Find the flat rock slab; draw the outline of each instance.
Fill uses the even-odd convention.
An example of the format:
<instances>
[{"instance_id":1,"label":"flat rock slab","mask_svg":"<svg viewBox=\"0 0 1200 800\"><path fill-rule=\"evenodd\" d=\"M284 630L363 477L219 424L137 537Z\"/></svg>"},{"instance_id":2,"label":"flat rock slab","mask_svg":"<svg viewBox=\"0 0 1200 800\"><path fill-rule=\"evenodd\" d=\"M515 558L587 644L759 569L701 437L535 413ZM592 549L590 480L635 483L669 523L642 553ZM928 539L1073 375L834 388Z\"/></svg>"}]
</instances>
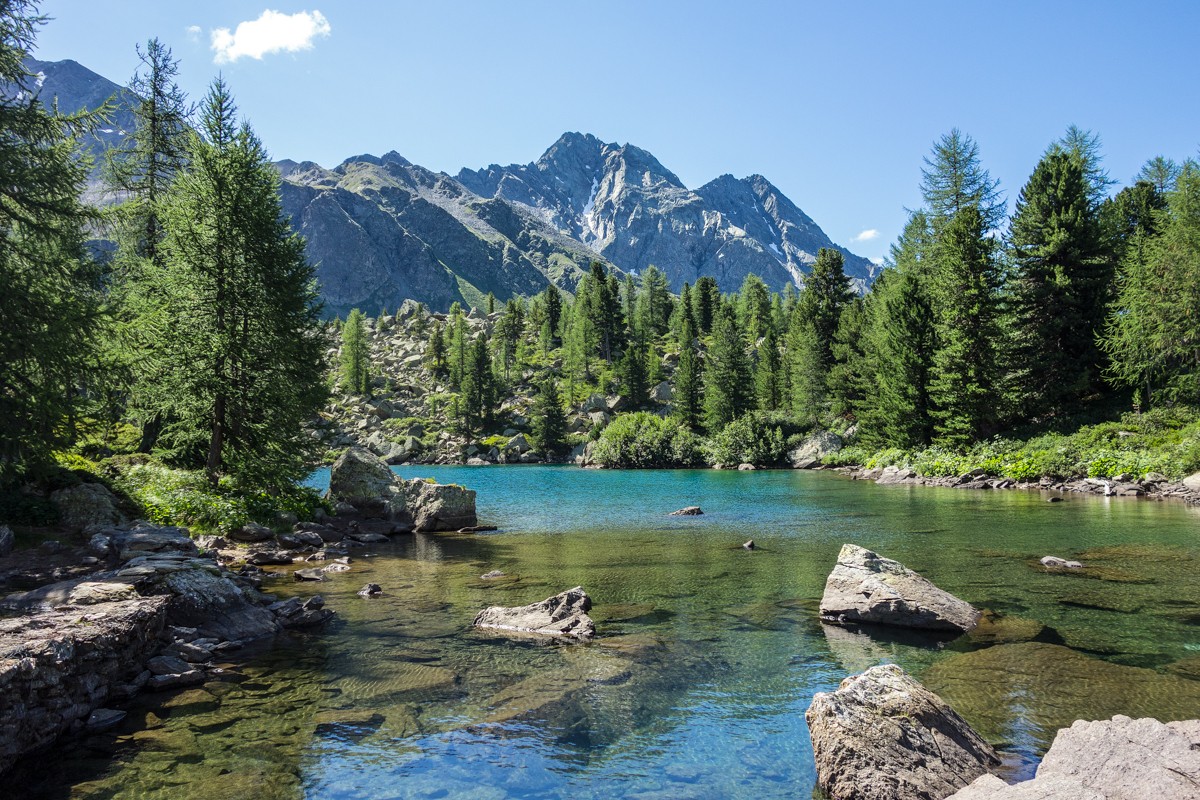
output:
<instances>
[{"instance_id":1,"label":"flat rock slab","mask_svg":"<svg viewBox=\"0 0 1200 800\"><path fill-rule=\"evenodd\" d=\"M996 753L962 718L941 699L895 665L881 665L844 680L836 692L816 694L805 716L811 735L820 788L833 800L942 800L1001 763Z\"/></svg>"},{"instance_id":2,"label":"flat rock slab","mask_svg":"<svg viewBox=\"0 0 1200 800\"><path fill-rule=\"evenodd\" d=\"M583 640L594 638L595 624L586 612L592 607L590 599L581 587L576 587L537 603L519 607L494 606L481 611L474 620L474 626L480 628Z\"/></svg>"},{"instance_id":3,"label":"flat rock slab","mask_svg":"<svg viewBox=\"0 0 1200 800\"><path fill-rule=\"evenodd\" d=\"M1118 714L1108 721L1076 721L1071 727L1060 730L1032 780L1009 786L993 776L982 777L952 796L956 800L1139 800L1200 800L1200 720L1164 723L1150 718L1136 719Z\"/></svg>"},{"instance_id":4,"label":"flat rock slab","mask_svg":"<svg viewBox=\"0 0 1200 800\"><path fill-rule=\"evenodd\" d=\"M937 587L920 575L901 564L857 545L844 544L839 554L837 564L828 577L820 607L821 619L835 623L872 623L926 629L964 632L974 629L982 613L968 603Z\"/></svg>"}]
</instances>

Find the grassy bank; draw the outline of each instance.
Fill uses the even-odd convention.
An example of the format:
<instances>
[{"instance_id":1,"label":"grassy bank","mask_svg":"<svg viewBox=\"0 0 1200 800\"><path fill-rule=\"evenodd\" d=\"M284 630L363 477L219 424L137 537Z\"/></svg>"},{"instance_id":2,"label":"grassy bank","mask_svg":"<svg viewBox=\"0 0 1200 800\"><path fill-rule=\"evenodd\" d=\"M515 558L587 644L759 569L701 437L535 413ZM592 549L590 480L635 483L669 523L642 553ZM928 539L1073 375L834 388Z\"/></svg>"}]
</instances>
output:
<instances>
[{"instance_id":1,"label":"grassy bank","mask_svg":"<svg viewBox=\"0 0 1200 800\"><path fill-rule=\"evenodd\" d=\"M1045 476L1057 478L1113 478L1124 475L1140 478L1155 472L1175 481L1200 470L1200 410L1188 407L1160 408L1143 414L1126 413L1117 420L1083 426L1072 432L1045 432L1027 437L996 437L961 451L936 446L920 449L889 448L878 450L852 445L824 460L830 466L907 467L927 477L960 475L975 469L983 469L989 474L1020 480L1036 479Z\"/></svg>"}]
</instances>

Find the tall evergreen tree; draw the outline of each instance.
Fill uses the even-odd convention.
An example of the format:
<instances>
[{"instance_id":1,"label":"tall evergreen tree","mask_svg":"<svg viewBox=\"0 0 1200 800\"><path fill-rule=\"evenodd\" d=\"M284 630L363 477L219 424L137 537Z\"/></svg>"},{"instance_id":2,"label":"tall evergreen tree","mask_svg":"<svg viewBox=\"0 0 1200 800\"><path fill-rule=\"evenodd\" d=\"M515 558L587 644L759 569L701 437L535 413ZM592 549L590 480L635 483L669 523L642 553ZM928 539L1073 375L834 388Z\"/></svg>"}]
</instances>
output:
<instances>
[{"instance_id":1,"label":"tall evergreen tree","mask_svg":"<svg viewBox=\"0 0 1200 800\"><path fill-rule=\"evenodd\" d=\"M985 219L977 205L963 206L939 233L934 249L934 298L937 346L933 359L934 369L930 384L930 398L933 403L937 437L946 443L957 446L969 444L986 436L992 431L1002 409L997 410L1000 391L998 354L999 276L994 254L993 240L986 235Z\"/></svg>"},{"instance_id":2,"label":"tall evergreen tree","mask_svg":"<svg viewBox=\"0 0 1200 800\"><path fill-rule=\"evenodd\" d=\"M703 372L703 365L695 346L696 335L691 318L685 316L681 332L680 355L674 376L673 397L674 416L683 424L694 431L699 427L703 413L702 392L704 379Z\"/></svg>"},{"instance_id":3,"label":"tall evergreen tree","mask_svg":"<svg viewBox=\"0 0 1200 800\"><path fill-rule=\"evenodd\" d=\"M50 446L61 443L64 427L61 423L72 415L80 397L76 388L94 373L99 310L96 276L84 249L85 225L90 215L79 199L87 177L87 163L79 157L75 137L93 126L96 117L86 114L63 116L43 105L23 61L34 48L36 29L41 22L34 3L12 0L0 6L0 174L4 175L0 199L0 480L11 478L35 461L48 458Z\"/></svg>"},{"instance_id":4,"label":"tall evergreen tree","mask_svg":"<svg viewBox=\"0 0 1200 800\"><path fill-rule=\"evenodd\" d=\"M706 336L711 333L716 313L720 306L721 301L719 289L715 279L710 276L701 276L696 282L692 290L693 310L694 321L697 328L697 335Z\"/></svg>"},{"instance_id":5,"label":"tall evergreen tree","mask_svg":"<svg viewBox=\"0 0 1200 800\"><path fill-rule=\"evenodd\" d=\"M629 343L624 352L619 365L619 373L621 385L621 391L629 400L633 408L640 408L646 403L648 392L646 359L645 348L639 343L635 341Z\"/></svg>"},{"instance_id":6,"label":"tall evergreen tree","mask_svg":"<svg viewBox=\"0 0 1200 800\"><path fill-rule=\"evenodd\" d=\"M757 356L755 364L755 390L758 408L767 411L774 411L780 409L783 401L783 392L781 362L781 357L773 326L768 326L764 332L757 350Z\"/></svg>"},{"instance_id":7,"label":"tall evergreen tree","mask_svg":"<svg viewBox=\"0 0 1200 800\"><path fill-rule=\"evenodd\" d=\"M855 298L843 308L832 345L832 362L826 382L832 413L837 416L852 416L872 390L866 347L868 320L867 302L861 298Z\"/></svg>"},{"instance_id":8,"label":"tall evergreen tree","mask_svg":"<svg viewBox=\"0 0 1200 800\"><path fill-rule=\"evenodd\" d=\"M464 428L468 433L472 433L491 423L494 415L497 398L497 388L489 354L489 344L487 336L481 333L472 340L468 346L467 364L465 369L462 388Z\"/></svg>"},{"instance_id":9,"label":"tall evergreen tree","mask_svg":"<svg viewBox=\"0 0 1200 800\"><path fill-rule=\"evenodd\" d=\"M534 401L532 419L532 443L548 460L555 460L566 453L567 420L555 381L552 377L547 376L539 385L538 393Z\"/></svg>"},{"instance_id":10,"label":"tall evergreen tree","mask_svg":"<svg viewBox=\"0 0 1200 800\"><path fill-rule=\"evenodd\" d=\"M850 282L844 272L844 257L839 251L828 248L820 248L797 305L797 310L812 327L821 371L828 371L833 362L833 343L843 309L854 297Z\"/></svg>"},{"instance_id":11,"label":"tall evergreen tree","mask_svg":"<svg viewBox=\"0 0 1200 800\"><path fill-rule=\"evenodd\" d=\"M367 395L369 387L369 371L370 355L366 332L364 315L356 307L350 313L342 328L340 361L341 371L340 381L342 388L354 394Z\"/></svg>"},{"instance_id":12,"label":"tall evergreen tree","mask_svg":"<svg viewBox=\"0 0 1200 800\"><path fill-rule=\"evenodd\" d=\"M1148 160L1143 166L1135 178L1135 182L1145 181L1153 186L1159 193L1164 194L1173 189L1180 172L1180 167L1174 160L1160 155Z\"/></svg>"},{"instance_id":13,"label":"tall evergreen tree","mask_svg":"<svg viewBox=\"0 0 1200 800\"><path fill-rule=\"evenodd\" d=\"M754 400L750 363L746 351L746 343L739 330L734 310L728 304L723 304L716 312L711 345L707 354L704 391L705 425L710 432L715 432L753 408Z\"/></svg>"},{"instance_id":14,"label":"tall evergreen tree","mask_svg":"<svg viewBox=\"0 0 1200 800\"><path fill-rule=\"evenodd\" d=\"M666 275L654 265L649 265L643 273L641 289L637 302L637 324L635 328L643 339L648 341L667 332L672 305Z\"/></svg>"},{"instance_id":15,"label":"tall evergreen tree","mask_svg":"<svg viewBox=\"0 0 1200 800\"><path fill-rule=\"evenodd\" d=\"M738 295L738 310L739 320L749 341L756 342L765 335L767 330L771 325L771 305L770 294L765 284L757 275L748 274L744 280Z\"/></svg>"},{"instance_id":16,"label":"tall evergreen tree","mask_svg":"<svg viewBox=\"0 0 1200 800\"><path fill-rule=\"evenodd\" d=\"M1004 218L1005 204L999 190L999 184L981 164L978 145L972 137L955 128L934 143L932 152L923 162L921 190L934 228L938 229L949 222L959 211L968 206L975 207L982 216L984 231L996 230Z\"/></svg>"},{"instance_id":17,"label":"tall evergreen tree","mask_svg":"<svg viewBox=\"0 0 1200 800\"><path fill-rule=\"evenodd\" d=\"M1075 125L1070 125L1066 134L1048 148L1045 156L1060 151L1076 158L1082 167L1088 200L1094 210L1106 199L1110 188L1117 182L1110 178L1102 163L1101 140L1098 134L1092 131L1082 129Z\"/></svg>"},{"instance_id":18,"label":"tall evergreen tree","mask_svg":"<svg viewBox=\"0 0 1200 800\"><path fill-rule=\"evenodd\" d=\"M1103 344L1111 359L1113 377L1121 383L1138 388L1153 402L1200 402L1200 275L1200 165L1190 160L1182 166L1173 190L1167 194L1167 208L1158 224L1158 232L1129 248L1121 265L1119 291Z\"/></svg>"},{"instance_id":19,"label":"tall evergreen tree","mask_svg":"<svg viewBox=\"0 0 1200 800\"><path fill-rule=\"evenodd\" d=\"M562 300L560 290L553 284L548 284L543 293L546 308L547 322L551 335L556 341L559 335L560 325L560 319L562 312Z\"/></svg>"},{"instance_id":20,"label":"tall evergreen tree","mask_svg":"<svg viewBox=\"0 0 1200 800\"><path fill-rule=\"evenodd\" d=\"M1097 338L1104 321L1110 272L1102 250L1099 224L1082 158L1064 149L1052 149L1041 160L1018 198L1010 232L1011 300L1014 322L1014 364L1018 407L1024 418L1064 412L1098 385L1102 364Z\"/></svg>"},{"instance_id":21,"label":"tall evergreen tree","mask_svg":"<svg viewBox=\"0 0 1200 800\"><path fill-rule=\"evenodd\" d=\"M165 370L156 396L169 423L162 437L182 461L203 465L213 484L226 473L258 486L291 482L303 474L312 444L302 425L315 414L325 398L323 351L313 269L305 259L303 239L292 233L281 209L278 174L250 127L236 121L236 109L225 82L216 80L201 108L200 132L190 137L189 167L178 175L164 204L163 277L166 314L173 323L163 328Z\"/></svg>"}]
</instances>

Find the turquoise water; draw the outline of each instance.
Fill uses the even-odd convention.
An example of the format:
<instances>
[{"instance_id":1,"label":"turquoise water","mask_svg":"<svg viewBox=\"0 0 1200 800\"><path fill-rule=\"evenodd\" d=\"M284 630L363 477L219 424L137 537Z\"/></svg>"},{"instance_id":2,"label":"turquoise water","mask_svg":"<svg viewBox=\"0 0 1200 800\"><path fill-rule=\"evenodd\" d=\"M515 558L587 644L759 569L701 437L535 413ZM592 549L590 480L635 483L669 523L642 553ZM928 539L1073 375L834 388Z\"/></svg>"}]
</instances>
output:
<instances>
[{"instance_id":1,"label":"turquoise water","mask_svg":"<svg viewBox=\"0 0 1200 800\"><path fill-rule=\"evenodd\" d=\"M405 477L430 477L475 488L481 521L499 526L497 533L413 535L355 556L352 570L315 587L281 580L272 588L281 595L321 592L341 619L322 635L289 637L255 654L226 679L180 695L144 697L124 727L53 758L54 772L31 781L29 797L291 798L789 798L810 796L816 778L803 714L814 692L831 690L847 675L883 661L900 663L940 693L1006 755L1009 776L1027 775L1061 724L1118 713L1175 718L1200 717L1200 580L1196 568L1200 512L1177 504L1083 497L1049 505L1039 493L967 491L858 483L830 473L686 471L652 472L593 471L562 467L398 468ZM824 581L843 542L856 542L904 562L944 588L994 613L976 635L950 643L884 631L857 632L823 626L815 617ZM469 627L476 612L487 605L527 604L579 584L592 596L599 637L591 644L564 645L483 635ZM1083 559L1083 574L1048 574L1036 562L1048 553ZM354 594L367 580L383 585L386 595L369 601ZM665 514L689 504L704 508L702 518L670 518ZM508 577L485 582L478 576L498 568Z\"/></svg>"}]
</instances>

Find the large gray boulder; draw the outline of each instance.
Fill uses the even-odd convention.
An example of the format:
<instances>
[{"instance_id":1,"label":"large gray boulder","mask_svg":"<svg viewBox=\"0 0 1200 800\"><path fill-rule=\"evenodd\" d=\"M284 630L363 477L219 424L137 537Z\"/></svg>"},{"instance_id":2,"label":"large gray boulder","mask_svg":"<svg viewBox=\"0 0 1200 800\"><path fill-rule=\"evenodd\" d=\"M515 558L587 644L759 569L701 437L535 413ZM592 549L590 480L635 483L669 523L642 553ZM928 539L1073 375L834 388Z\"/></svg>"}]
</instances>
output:
<instances>
[{"instance_id":1,"label":"large gray boulder","mask_svg":"<svg viewBox=\"0 0 1200 800\"><path fill-rule=\"evenodd\" d=\"M121 522L123 518L118 508L117 498L103 485L95 483L84 483L78 485L57 490L51 493L50 499L60 513L59 523L66 529L77 532L94 525L99 526L112 525Z\"/></svg>"},{"instance_id":2,"label":"large gray boulder","mask_svg":"<svg viewBox=\"0 0 1200 800\"><path fill-rule=\"evenodd\" d=\"M1001 763L995 751L968 724L941 699L895 665L881 665L844 680L835 693L817 693L805 715L813 745L819 786L831 800L942 800Z\"/></svg>"},{"instance_id":3,"label":"large gray boulder","mask_svg":"<svg viewBox=\"0 0 1200 800\"><path fill-rule=\"evenodd\" d=\"M795 448L788 452L788 459L794 469L810 469L821 464L825 457L841 450L843 446L843 439L836 434L828 431L817 431L806 438Z\"/></svg>"},{"instance_id":4,"label":"large gray boulder","mask_svg":"<svg viewBox=\"0 0 1200 800\"><path fill-rule=\"evenodd\" d=\"M820 607L822 620L834 623L870 623L955 632L969 631L978 624L981 613L968 603L940 589L923 577L900 563L853 544L845 544L839 554L837 564L828 577Z\"/></svg>"},{"instance_id":5,"label":"large gray boulder","mask_svg":"<svg viewBox=\"0 0 1200 800\"><path fill-rule=\"evenodd\" d=\"M334 463L331 469L328 495L331 500L347 502L355 505L364 501L375 501L392 495L396 477L384 460L364 448L350 447Z\"/></svg>"},{"instance_id":6,"label":"large gray boulder","mask_svg":"<svg viewBox=\"0 0 1200 800\"><path fill-rule=\"evenodd\" d=\"M406 505L413 520L414 530L418 532L437 531L454 531L478 525L476 510L476 492L455 484L438 484L419 479L403 481Z\"/></svg>"},{"instance_id":7,"label":"large gray boulder","mask_svg":"<svg viewBox=\"0 0 1200 800\"><path fill-rule=\"evenodd\" d=\"M983 776L952 796L956 800L1147 800L1200 800L1200 720L1163 723L1152 718L1136 719L1119 715L1109 720L1075 722L1071 727L1060 730L1032 780L1010 785L993 776Z\"/></svg>"},{"instance_id":8,"label":"large gray boulder","mask_svg":"<svg viewBox=\"0 0 1200 800\"><path fill-rule=\"evenodd\" d=\"M593 638L595 631L594 621L585 613L592 607L590 599L581 587L576 587L537 603L519 607L489 607L479 613L473 623L475 627L510 632L534 634L568 639L585 640Z\"/></svg>"},{"instance_id":9,"label":"large gray boulder","mask_svg":"<svg viewBox=\"0 0 1200 800\"><path fill-rule=\"evenodd\" d=\"M0 557L5 557L11 553L15 546L15 537L11 529L7 526L0 525Z\"/></svg>"}]
</instances>

